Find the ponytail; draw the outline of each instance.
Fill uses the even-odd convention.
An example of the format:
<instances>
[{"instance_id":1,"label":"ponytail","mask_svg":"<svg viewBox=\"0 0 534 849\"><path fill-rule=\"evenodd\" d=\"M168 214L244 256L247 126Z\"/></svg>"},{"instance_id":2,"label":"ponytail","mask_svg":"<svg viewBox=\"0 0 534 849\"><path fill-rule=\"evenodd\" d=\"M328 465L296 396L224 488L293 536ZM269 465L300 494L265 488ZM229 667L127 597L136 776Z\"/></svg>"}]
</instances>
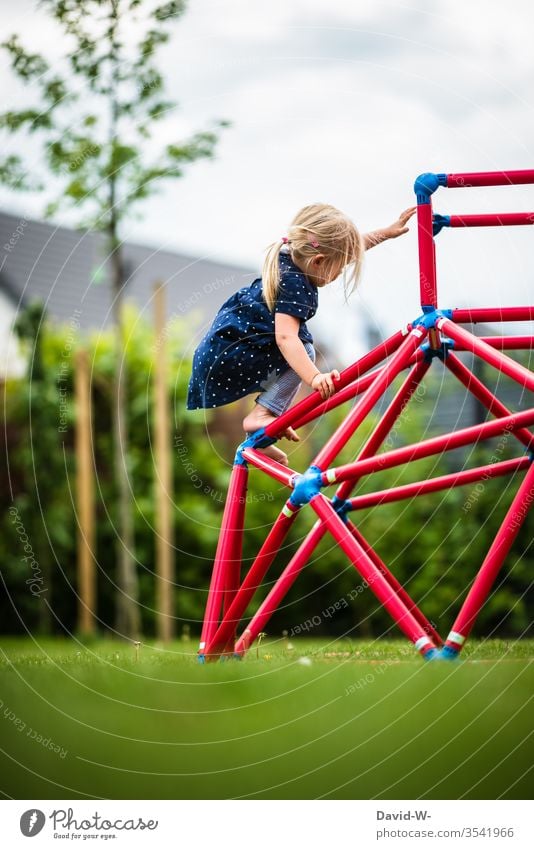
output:
<instances>
[{"instance_id":1,"label":"ponytail","mask_svg":"<svg viewBox=\"0 0 534 849\"><path fill-rule=\"evenodd\" d=\"M279 260L281 240L273 243L268 247L262 270L262 287L264 299L270 311L273 312L275 307L280 283Z\"/></svg>"}]
</instances>

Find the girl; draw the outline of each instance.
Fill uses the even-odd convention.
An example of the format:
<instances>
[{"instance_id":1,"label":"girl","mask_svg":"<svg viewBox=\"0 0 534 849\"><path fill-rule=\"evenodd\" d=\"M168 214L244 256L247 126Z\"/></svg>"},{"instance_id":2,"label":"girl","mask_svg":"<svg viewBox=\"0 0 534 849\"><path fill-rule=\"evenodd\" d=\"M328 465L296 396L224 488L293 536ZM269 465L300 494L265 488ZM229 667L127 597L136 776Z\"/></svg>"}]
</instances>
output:
<instances>
[{"instance_id":1,"label":"girl","mask_svg":"<svg viewBox=\"0 0 534 849\"><path fill-rule=\"evenodd\" d=\"M302 208L292 221L287 236L269 246L262 271L262 276L230 297L219 310L210 329L195 352L187 402L187 409L219 407L260 389L254 410L245 417L242 425L247 435L267 425L289 408L302 380L326 400L335 392L334 380L340 376L336 370L323 373L316 367L313 340L305 322L315 314L318 304L318 289L332 282L344 271L345 294L353 290L359 279L364 251L385 240L396 237L408 231L407 223L417 208L409 208L390 226L361 236L351 220L336 208L326 204L313 204ZM273 445L262 449L263 453L286 465L288 461L285 453ZM291 427L283 435L297 442L299 437ZM347 266L352 266L350 274L346 275Z\"/></svg>"}]
</instances>

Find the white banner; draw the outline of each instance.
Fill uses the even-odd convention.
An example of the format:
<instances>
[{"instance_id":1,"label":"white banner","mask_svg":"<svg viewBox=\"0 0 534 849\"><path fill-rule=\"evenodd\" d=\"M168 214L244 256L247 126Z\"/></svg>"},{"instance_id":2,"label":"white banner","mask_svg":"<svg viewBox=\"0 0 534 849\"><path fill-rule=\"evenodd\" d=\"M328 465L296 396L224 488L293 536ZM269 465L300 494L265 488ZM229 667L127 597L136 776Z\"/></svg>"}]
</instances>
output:
<instances>
[{"instance_id":1,"label":"white banner","mask_svg":"<svg viewBox=\"0 0 534 849\"><path fill-rule=\"evenodd\" d=\"M186 847L190 849L237 849L246 845L258 849L283 849L287 847L361 849L373 846L403 849L435 849L454 845L455 849L493 847L508 847L512 849L531 849L534 845L534 829L527 801L386 801L170 801L150 800L62 801L10 800L0 802L1 845L9 849L21 846L48 847L71 843L124 847Z\"/></svg>"}]
</instances>

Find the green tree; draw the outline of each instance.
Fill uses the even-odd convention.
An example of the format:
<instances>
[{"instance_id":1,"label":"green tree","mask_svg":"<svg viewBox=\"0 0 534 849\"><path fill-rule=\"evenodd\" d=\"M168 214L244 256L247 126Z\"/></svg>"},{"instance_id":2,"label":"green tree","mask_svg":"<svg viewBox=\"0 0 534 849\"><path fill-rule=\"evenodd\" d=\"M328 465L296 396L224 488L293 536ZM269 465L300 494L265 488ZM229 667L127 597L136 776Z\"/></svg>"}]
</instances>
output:
<instances>
[{"instance_id":1,"label":"green tree","mask_svg":"<svg viewBox=\"0 0 534 849\"><path fill-rule=\"evenodd\" d=\"M218 130L229 123L219 119L207 130L162 146L157 154L151 141L155 129L177 104L164 98L164 81L155 61L157 50L169 41L168 26L185 12L186 3L181 0L160 4L143 0L42 0L42 5L58 24L69 43L61 72L41 54L28 52L15 34L2 43L9 56L13 73L37 93L37 106L0 113L0 128L12 134L26 132L40 137L46 172L61 185L58 197L46 206L46 217L73 206L80 213L79 225L105 232L111 272L116 343L113 400L114 470L118 504L117 560L119 565L116 627L119 633L132 637L139 632L138 590L135 566L133 513L129 480L128 427L125 398L127 378L122 303L126 279L121 233L124 220L158 189L164 179L182 177L185 166L201 158L214 156ZM31 178L23 158L16 152L0 158L0 181L14 190L43 190L46 185Z\"/></svg>"}]
</instances>

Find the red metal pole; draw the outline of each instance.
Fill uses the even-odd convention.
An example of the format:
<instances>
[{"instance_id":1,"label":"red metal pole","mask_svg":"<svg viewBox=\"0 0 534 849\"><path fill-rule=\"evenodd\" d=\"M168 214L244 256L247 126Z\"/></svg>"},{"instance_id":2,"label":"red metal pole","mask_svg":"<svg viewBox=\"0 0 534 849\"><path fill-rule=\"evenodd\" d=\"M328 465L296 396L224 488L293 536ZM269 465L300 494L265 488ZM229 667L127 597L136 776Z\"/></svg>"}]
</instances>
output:
<instances>
[{"instance_id":1,"label":"red metal pole","mask_svg":"<svg viewBox=\"0 0 534 849\"><path fill-rule=\"evenodd\" d=\"M334 483L352 479L426 457L466 445L479 440L488 439L506 432L513 432L522 427L534 424L534 409L532 409L463 429L387 452L380 455L331 469L323 473L322 478L324 484Z\"/></svg>"},{"instance_id":2,"label":"red metal pole","mask_svg":"<svg viewBox=\"0 0 534 849\"><path fill-rule=\"evenodd\" d=\"M446 366L487 409L497 417L508 416L512 414L511 412L452 352L449 352L445 360ZM526 429L515 430L515 436L528 448L534 447L534 435Z\"/></svg>"},{"instance_id":3,"label":"red metal pole","mask_svg":"<svg viewBox=\"0 0 534 849\"><path fill-rule=\"evenodd\" d=\"M211 640L217 628L224 593L227 585L228 571L240 550L243 526L238 524L241 514L240 499L246 499L248 472L246 465L234 464L229 484L220 533L211 579L199 648L199 655L203 656L206 646Z\"/></svg>"},{"instance_id":4,"label":"red metal pole","mask_svg":"<svg viewBox=\"0 0 534 849\"><path fill-rule=\"evenodd\" d=\"M235 630L247 607L266 574L295 520L298 510L288 501L277 518L245 578L223 618L213 638L206 648L206 655L210 656L218 654L235 632Z\"/></svg>"},{"instance_id":5,"label":"red metal pole","mask_svg":"<svg viewBox=\"0 0 534 849\"><path fill-rule=\"evenodd\" d=\"M398 580L391 572L376 552L353 523L349 519L347 526L352 535L355 539L362 547L365 552L386 580L391 588L397 595L421 626L426 634L430 636L436 645L440 645L444 642L438 633Z\"/></svg>"},{"instance_id":6,"label":"red metal pole","mask_svg":"<svg viewBox=\"0 0 534 849\"><path fill-rule=\"evenodd\" d=\"M420 284L420 300L421 306L428 306L437 307L437 288L435 254L435 246L433 234L433 216L431 199L429 198L427 203L419 203L417 207L418 241Z\"/></svg>"},{"instance_id":7,"label":"red metal pole","mask_svg":"<svg viewBox=\"0 0 534 849\"><path fill-rule=\"evenodd\" d=\"M485 214L465 215L460 216L456 215L449 216L450 221L449 225L451 228L468 227L499 226L507 226L530 225L534 224L534 212L521 212L519 213Z\"/></svg>"},{"instance_id":8,"label":"red metal pole","mask_svg":"<svg viewBox=\"0 0 534 849\"><path fill-rule=\"evenodd\" d=\"M251 644L265 627L268 621L283 599L306 564L313 551L325 532L321 524L317 523L312 529L305 540L290 561L243 633L235 645L235 653L240 655L244 654Z\"/></svg>"},{"instance_id":9,"label":"red metal pole","mask_svg":"<svg viewBox=\"0 0 534 849\"><path fill-rule=\"evenodd\" d=\"M477 355L500 371L518 382L529 390L534 392L534 374L504 354L495 350L464 329L456 326L453 322L446 319L439 319L437 325L447 335L455 341L462 342L468 350Z\"/></svg>"},{"instance_id":10,"label":"red metal pole","mask_svg":"<svg viewBox=\"0 0 534 849\"><path fill-rule=\"evenodd\" d=\"M245 448L242 453L243 458L257 468L263 471L273 478L289 487L292 487L292 480L296 473L292 470L252 448Z\"/></svg>"},{"instance_id":11,"label":"red metal pole","mask_svg":"<svg viewBox=\"0 0 534 849\"><path fill-rule=\"evenodd\" d=\"M247 475L244 474L245 486L243 494L236 499L234 516L233 517L233 527L230 527L227 532L230 537L229 546L229 555L232 559L228 559L224 583L223 612L228 609L239 587L241 570L245 512L246 504L246 493ZM239 473L243 476L243 471Z\"/></svg>"},{"instance_id":12,"label":"red metal pole","mask_svg":"<svg viewBox=\"0 0 534 849\"><path fill-rule=\"evenodd\" d=\"M534 183L534 170L526 169L518 170L495 172L475 172L455 173L447 175L447 187L451 188L460 187L476 187L506 185L531 184Z\"/></svg>"},{"instance_id":13,"label":"red metal pole","mask_svg":"<svg viewBox=\"0 0 534 849\"><path fill-rule=\"evenodd\" d=\"M406 336L406 331L397 331L397 332L369 352L342 372L339 381L336 381L336 389L340 390L368 371L376 366L389 356L395 352ZM316 391L312 393L275 420L265 428L266 435L273 438L280 436L291 425L301 417L317 407L322 403L320 394Z\"/></svg>"},{"instance_id":14,"label":"red metal pole","mask_svg":"<svg viewBox=\"0 0 534 849\"><path fill-rule=\"evenodd\" d=\"M417 620L397 595L363 548L352 535L329 502L322 494L317 494L310 502L311 506L326 525L328 529L381 603L391 615L399 627L414 644L417 650L424 656L430 657L434 655L435 645Z\"/></svg>"},{"instance_id":15,"label":"red metal pole","mask_svg":"<svg viewBox=\"0 0 534 849\"><path fill-rule=\"evenodd\" d=\"M483 466L430 479L390 488L386 490L364 494L350 499L351 509L356 510L365 509L410 498L459 486L464 486L478 481L524 471L529 467L531 461L527 456L517 459L513 459Z\"/></svg>"},{"instance_id":16,"label":"red metal pole","mask_svg":"<svg viewBox=\"0 0 534 849\"><path fill-rule=\"evenodd\" d=\"M326 469L344 446L387 388L405 366L426 335L426 329L417 327L412 329L399 349L373 383L354 407L344 421L315 458L313 465L322 470Z\"/></svg>"},{"instance_id":17,"label":"red metal pole","mask_svg":"<svg viewBox=\"0 0 534 849\"><path fill-rule=\"evenodd\" d=\"M456 656L460 651L495 581L499 571L505 559L534 500L534 463L530 467L506 515L502 525L490 548L488 553L478 573L449 635L443 653L446 657Z\"/></svg>"},{"instance_id":18,"label":"red metal pole","mask_svg":"<svg viewBox=\"0 0 534 849\"><path fill-rule=\"evenodd\" d=\"M459 309L452 309L452 320L458 324L466 323L489 322L526 321L534 320L534 306L520 306L516 307L479 308Z\"/></svg>"},{"instance_id":19,"label":"red metal pole","mask_svg":"<svg viewBox=\"0 0 534 849\"><path fill-rule=\"evenodd\" d=\"M500 350L527 350L534 349L534 336L518 335L513 336L489 336L477 337L483 342L493 348ZM466 350L462 344L455 344L454 349L456 352Z\"/></svg>"}]
</instances>

